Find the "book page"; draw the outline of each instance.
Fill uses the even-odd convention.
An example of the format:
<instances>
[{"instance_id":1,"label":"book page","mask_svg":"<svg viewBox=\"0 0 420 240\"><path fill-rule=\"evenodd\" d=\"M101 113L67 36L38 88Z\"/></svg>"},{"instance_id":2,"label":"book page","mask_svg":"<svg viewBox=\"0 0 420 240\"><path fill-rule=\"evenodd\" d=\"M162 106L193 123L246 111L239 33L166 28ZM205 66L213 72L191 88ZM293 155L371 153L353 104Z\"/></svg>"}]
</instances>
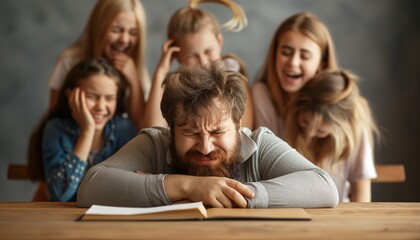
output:
<instances>
[{"instance_id":1,"label":"book page","mask_svg":"<svg viewBox=\"0 0 420 240\"><path fill-rule=\"evenodd\" d=\"M131 215L148 214L161 212L174 211L192 209L198 209L203 206L202 202L195 202L193 203L175 204L166 206L154 207L145 208L129 207L115 207L111 206L93 205L86 211L85 215Z\"/></svg>"},{"instance_id":2,"label":"book page","mask_svg":"<svg viewBox=\"0 0 420 240\"><path fill-rule=\"evenodd\" d=\"M87 220L99 221L102 220L118 221L131 220L194 220L204 219L221 220L311 220L310 216L301 208L282 208L260 209L219 208L210 208L206 210L202 202L176 204L165 206L144 208L130 207L118 207L94 205L89 208L81 218L82 221Z\"/></svg>"}]
</instances>

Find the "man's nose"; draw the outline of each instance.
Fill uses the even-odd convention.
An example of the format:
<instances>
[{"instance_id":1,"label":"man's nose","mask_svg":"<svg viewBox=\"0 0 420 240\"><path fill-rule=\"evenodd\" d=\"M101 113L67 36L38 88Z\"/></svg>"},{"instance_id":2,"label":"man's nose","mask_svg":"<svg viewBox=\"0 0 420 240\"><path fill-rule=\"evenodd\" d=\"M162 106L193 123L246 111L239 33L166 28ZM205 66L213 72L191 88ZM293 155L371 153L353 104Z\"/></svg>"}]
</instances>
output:
<instances>
[{"instance_id":1,"label":"man's nose","mask_svg":"<svg viewBox=\"0 0 420 240\"><path fill-rule=\"evenodd\" d=\"M213 151L214 147L214 146L211 139L210 135L202 135L200 138L196 148L196 150L200 152L201 154L206 155Z\"/></svg>"}]
</instances>

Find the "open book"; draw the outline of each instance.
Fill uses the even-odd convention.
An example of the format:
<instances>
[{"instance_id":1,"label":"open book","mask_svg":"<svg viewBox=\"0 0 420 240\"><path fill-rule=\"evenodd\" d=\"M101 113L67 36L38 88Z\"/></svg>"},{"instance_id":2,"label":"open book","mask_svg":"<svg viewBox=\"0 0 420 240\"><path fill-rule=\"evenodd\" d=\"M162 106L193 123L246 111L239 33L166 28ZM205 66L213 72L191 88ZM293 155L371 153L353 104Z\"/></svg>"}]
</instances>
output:
<instances>
[{"instance_id":1,"label":"open book","mask_svg":"<svg viewBox=\"0 0 420 240\"><path fill-rule=\"evenodd\" d=\"M301 208L248 209L230 208L212 208L206 209L202 203L203 202L196 202L192 203L176 204L167 206L144 208L120 207L115 207L95 205L91 206L80 219L82 221L91 221L106 220L110 221L129 220L213 220L211 219L226 220L233 219L238 220L311 220L310 216Z\"/></svg>"}]
</instances>

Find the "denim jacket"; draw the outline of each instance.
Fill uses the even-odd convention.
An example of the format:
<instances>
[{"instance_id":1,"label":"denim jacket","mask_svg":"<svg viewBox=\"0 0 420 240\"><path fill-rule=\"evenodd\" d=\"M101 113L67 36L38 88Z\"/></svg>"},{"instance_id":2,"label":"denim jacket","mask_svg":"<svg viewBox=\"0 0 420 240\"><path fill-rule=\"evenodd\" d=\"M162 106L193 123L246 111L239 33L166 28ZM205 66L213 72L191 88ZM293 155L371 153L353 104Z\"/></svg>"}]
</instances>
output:
<instances>
[{"instance_id":1,"label":"denim jacket","mask_svg":"<svg viewBox=\"0 0 420 240\"><path fill-rule=\"evenodd\" d=\"M86 160L82 161L78 156L73 153L73 149L80 134L80 129L78 125L72 118L68 119L55 118L48 121L44 130L42 142L42 148L43 162L45 177L50 195L52 200L57 201L75 201L78 187L85 173L90 166ZM117 116L114 116L104 127L105 140L103 146L95 156L94 164L101 162L109 157L136 135L136 131L133 125L129 119Z\"/></svg>"}]
</instances>

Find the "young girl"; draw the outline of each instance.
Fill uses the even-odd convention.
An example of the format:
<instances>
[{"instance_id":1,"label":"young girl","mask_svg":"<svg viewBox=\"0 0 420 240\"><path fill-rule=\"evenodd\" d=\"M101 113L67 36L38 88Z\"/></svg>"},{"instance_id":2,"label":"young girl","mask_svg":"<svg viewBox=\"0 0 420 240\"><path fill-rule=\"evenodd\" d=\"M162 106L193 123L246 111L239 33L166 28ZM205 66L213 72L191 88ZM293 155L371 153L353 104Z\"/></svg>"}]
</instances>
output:
<instances>
[{"instance_id":1,"label":"young girl","mask_svg":"<svg viewBox=\"0 0 420 240\"><path fill-rule=\"evenodd\" d=\"M370 109L366 99L360 96L356 81L356 77L345 71L339 70L328 70L319 73L302 88L287 108L285 125L286 133L286 141L309 159L330 173L338 189L340 201L360 201L367 202L371 200L371 179L376 177L373 156L373 136L379 132L372 117Z\"/></svg>"},{"instance_id":2,"label":"young girl","mask_svg":"<svg viewBox=\"0 0 420 240\"><path fill-rule=\"evenodd\" d=\"M189 5L176 11L169 21L168 28L168 40L163 43L162 48L162 55L160 61L153 78L153 82L149 99L146 105L145 117L142 127L150 127L155 125L162 126L167 126L166 122L162 116L160 109L160 101L162 97L163 90L161 86L163 81L170 70L173 58L177 59L180 64L187 66L192 66L196 64L204 65L210 62L220 59L224 60L226 70L238 71L246 75L246 70L244 65L240 59L235 55L228 55L222 58L221 53L223 43L223 39L220 26L215 17L212 13L198 8L198 4L207 2L223 4L231 10L233 18L223 26L228 30L235 31L239 31L248 23L245 14L239 5L230 0L189 0ZM253 128L253 106L249 90L247 104L243 120L244 127Z\"/></svg>"},{"instance_id":3,"label":"young girl","mask_svg":"<svg viewBox=\"0 0 420 240\"><path fill-rule=\"evenodd\" d=\"M78 187L87 169L91 166L104 160L113 154L135 135L136 131L130 120L119 116L124 110L121 101L122 96L121 89L122 78L116 70L104 59L85 60L76 65L69 73L58 95L58 100L55 106L41 122L39 128L35 130L31 138L28 154L29 168L32 172L32 179L46 181L51 200L58 201L75 201Z\"/></svg>"},{"instance_id":4,"label":"young girl","mask_svg":"<svg viewBox=\"0 0 420 240\"><path fill-rule=\"evenodd\" d=\"M262 69L262 73L260 79L254 85L252 90L253 94L255 118L255 127L265 126L271 129L274 133L280 137L284 137L284 128L285 110L287 105L290 100L318 71L326 69L335 69L338 67L336 58L334 45L327 27L315 16L306 12L301 12L286 19L278 28L271 42L265 64Z\"/></svg>"},{"instance_id":5,"label":"young girl","mask_svg":"<svg viewBox=\"0 0 420 240\"><path fill-rule=\"evenodd\" d=\"M129 96L128 103L129 109L128 114L138 128L144 105L144 99L143 94L147 94L150 87L150 80L145 66L146 24L145 14L142 6L138 0L99 0L96 4L92 12L85 28L81 35L76 42L62 52L48 81L48 84L51 90L50 101L50 109L53 109L57 102L58 93L62 86L65 77L71 68L82 59L105 57L123 74L126 80L124 87Z\"/></svg>"}]
</instances>

